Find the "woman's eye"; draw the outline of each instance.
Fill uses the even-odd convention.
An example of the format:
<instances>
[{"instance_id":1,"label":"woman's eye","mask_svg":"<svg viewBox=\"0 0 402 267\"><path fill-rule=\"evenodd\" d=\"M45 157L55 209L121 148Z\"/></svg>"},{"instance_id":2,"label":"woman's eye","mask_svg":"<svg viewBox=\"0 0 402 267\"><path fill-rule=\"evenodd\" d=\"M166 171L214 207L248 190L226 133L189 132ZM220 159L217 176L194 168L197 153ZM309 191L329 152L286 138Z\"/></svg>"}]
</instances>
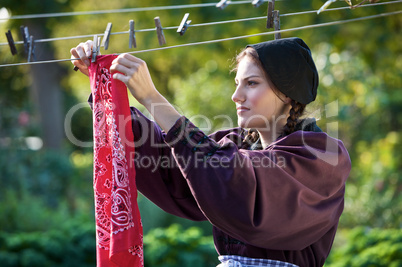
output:
<instances>
[{"instance_id":1,"label":"woman's eye","mask_svg":"<svg viewBox=\"0 0 402 267\"><path fill-rule=\"evenodd\" d=\"M255 85L258 83L254 81L248 81L248 85L251 86Z\"/></svg>"}]
</instances>

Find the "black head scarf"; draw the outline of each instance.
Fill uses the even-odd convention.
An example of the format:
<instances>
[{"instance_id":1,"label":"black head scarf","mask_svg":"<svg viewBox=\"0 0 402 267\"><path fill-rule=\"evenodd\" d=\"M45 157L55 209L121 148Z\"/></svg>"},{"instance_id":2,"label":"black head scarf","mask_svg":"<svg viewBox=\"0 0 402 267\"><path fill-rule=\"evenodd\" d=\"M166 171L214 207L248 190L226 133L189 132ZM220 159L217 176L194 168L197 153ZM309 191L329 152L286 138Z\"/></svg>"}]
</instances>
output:
<instances>
[{"instance_id":1,"label":"black head scarf","mask_svg":"<svg viewBox=\"0 0 402 267\"><path fill-rule=\"evenodd\" d=\"M260 43L246 46L255 49L264 68L269 77L278 90L279 90L288 97L302 104L307 104L315 100L319 81L317 70L311 55L310 49L302 39L294 37L295 38L287 38Z\"/></svg>"}]
</instances>

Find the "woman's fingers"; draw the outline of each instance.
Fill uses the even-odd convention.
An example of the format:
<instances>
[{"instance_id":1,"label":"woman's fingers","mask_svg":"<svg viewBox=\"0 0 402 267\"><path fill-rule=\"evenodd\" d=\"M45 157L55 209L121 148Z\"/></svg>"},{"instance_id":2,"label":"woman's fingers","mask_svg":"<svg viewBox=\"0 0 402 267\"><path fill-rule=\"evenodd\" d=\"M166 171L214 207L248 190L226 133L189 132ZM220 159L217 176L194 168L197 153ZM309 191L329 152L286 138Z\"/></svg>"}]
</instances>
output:
<instances>
[{"instance_id":1,"label":"woman's fingers","mask_svg":"<svg viewBox=\"0 0 402 267\"><path fill-rule=\"evenodd\" d=\"M92 53L93 41L89 40L88 41L84 43L84 51L87 58L89 58L90 57Z\"/></svg>"},{"instance_id":2,"label":"woman's fingers","mask_svg":"<svg viewBox=\"0 0 402 267\"><path fill-rule=\"evenodd\" d=\"M113 78L121 81L126 84L128 88L134 97L141 103L145 102L150 96L154 95L157 91L152 81L147 65L144 61L129 54L120 54L117 58L113 60L110 70L113 74Z\"/></svg>"},{"instance_id":3,"label":"woman's fingers","mask_svg":"<svg viewBox=\"0 0 402 267\"><path fill-rule=\"evenodd\" d=\"M122 55L118 57L112 61L112 64L110 69L112 73L116 72L120 72L125 75L128 76L134 76L138 71L140 67L140 64L136 61L133 60L134 57L125 57L123 53Z\"/></svg>"},{"instance_id":4,"label":"woman's fingers","mask_svg":"<svg viewBox=\"0 0 402 267\"><path fill-rule=\"evenodd\" d=\"M76 51L74 47L73 49L70 50L72 60L73 59L77 59L72 61L72 64L79 67L82 66L86 66L86 65L80 57L80 56L77 51Z\"/></svg>"},{"instance_id":5,"label":"woman's fingers","mask_svg":"<svg viewBox=\"0 0 402 267\"><path fill-rule=\"evenodd\" d=\"M71 55L75 57L80 59L78 60L81 65L84 64L87 66L91 65L90 64L89 57L91 56L92 50L92 41L88 40L88 41L84 43L80 43L77 47L71 49L70 51ZM74 62L73 60L73 64L75 65Z\"/></svg>"},{"instance_id":6,"label":"woman's fingers","mask_svg":"<svg viewBox=\"0 0 402 267\"><path fill-rule=\"evenodd\" d=\"M135 71L133 69L121 64L112 64L110 68L111 73L113 73L113 78L116 79L116 77L120 77L120 75L115 76L118 73L122 74L124 76L129 77L133 75ZM123 82L125 82L124 80Z\"/></svg>"},{"instance_id":7,"label":"woman's fingers","mask_svg":"<svg viewBox=\"0 0 402 267\"><path fill-rule=\"evenodd\" d=\"M117 57L112 63L113 64L120 64L124 65L128 67L133 67L131 66L137 67L143 64L145 65L145 62L142 60L132 55L125 53L127 54L122 54Z\"/></svg>"},{"instance_id":8,"label":"woman's fingers","mask_svg":"<svg viewBox=\"0 0 402 267\"><path fill-rule=\"evenodd\" d=\"M127 84L129 79L130 79L129 77L125 75L118 72L113 74L113 79L118 80L119 80L124 83Z\"/></svg>"},{"instance_id":9,"label":"woman's fingers","mask_svg":"<svg viewBox=\"0 0 402 267\"><path fill-rule=\"evenodd\" d=\"M138 63L138 58L135 58L135 57L128 54L121 54L121 55L117 57L117 58L113 60L112 65L115 64L123 65L129 68L133 67L137 67Z\"/></svg>"},{"instance_id":10,"label":"woman's fingers","mask_svg":"<svg viewBox=\"0 0 402 267\"><path fill-rule=\"evenodd\" d=\"M89 39L88 41L84 43L80 43L77 47L73 48L70 50L71 56L72 59L74 58L77 60L71 60L73 65L79 68L80 71L86 75L90 75L88 73L88 67L90 63L89 57L91 56L93 42Z\"/></svg>"},{"instance_id":11,"label":"woman's fingers","mask_svg":"<svg viewBox=\"0 0 402 267\"><path fill-rule=\"evenodd\" d=\"M81 44L77 46L76 50L75 50L78 55L78 56L85 65L88 66L90 65L90 62L88 58L87 54L85 50L87 46L85 43L81 43Z\"/></svg>"},{"instance_id":12,"label":"woman's fingers","mask_svg":"<svg viewBox=\"0 0 402 267\"><path fill-rule=\"evenodd\" d=\"M88 76L89 76L88 67L82 60L72 60L72 64L76 67L84 74ZM70 50L71 54L71 59L79 58L79 56L77 52L72 49Z\"/></svg>"},{"instance_id":13,"label":"woman's fingers","mask_svg":"<svg viewBox=\"0 0 402 267\"><path fill-rule=\"evenodd\" d=\"M118 60L127 59L127 60L135 62L142 61L142 60L132 55L127 53L122 53L124 54L120 54L115 60Z\"/></svg>"}]
</instances>

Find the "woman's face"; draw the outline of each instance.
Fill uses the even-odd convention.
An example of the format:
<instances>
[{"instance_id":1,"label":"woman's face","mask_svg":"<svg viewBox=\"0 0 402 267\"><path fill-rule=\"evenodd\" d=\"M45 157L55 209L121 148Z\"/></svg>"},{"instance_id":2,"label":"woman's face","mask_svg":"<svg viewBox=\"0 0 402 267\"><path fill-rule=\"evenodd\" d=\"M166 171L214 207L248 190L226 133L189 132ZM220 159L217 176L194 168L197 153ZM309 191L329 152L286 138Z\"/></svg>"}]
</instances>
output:
<instances>
[{"instance_id":1,"label":"woman's face","mask_svg":"<svg viewBox=\"0 0 402 267\"><path fill-rule=\"evenodd\" d=\"M286 118L285 109L286 103L277 96L273 90L273 85L266 77L263 71L254 61L250 56L245 56L239 63L237 67L237 73L235 79L236 85L236 89L232 96L232 99L236 104L238 119L238 125L243 128L254 128L262 130L273 130L268 127L275 127L276 123L272 123Z\"/></svg>"}]
</instances>

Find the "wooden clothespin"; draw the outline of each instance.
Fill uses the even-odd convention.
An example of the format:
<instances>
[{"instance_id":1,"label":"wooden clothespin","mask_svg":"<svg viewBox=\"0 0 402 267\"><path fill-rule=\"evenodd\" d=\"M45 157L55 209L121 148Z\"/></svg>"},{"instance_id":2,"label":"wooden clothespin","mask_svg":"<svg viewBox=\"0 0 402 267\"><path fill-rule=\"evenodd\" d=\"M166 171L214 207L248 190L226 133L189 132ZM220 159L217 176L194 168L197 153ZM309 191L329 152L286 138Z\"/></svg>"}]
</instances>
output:
<instances>
[{"instance_id":1,"label":"wooden clothespin","mask_svg":"<svg viewBox=\"0 0 402 267\"><path fill-rule=\"evenodd\" d=\"M263 0L253 0L252 3L252 5L256 8L257 8L265 1Z\"/></svg>"},{"instance_id":2,"label":"wooden clothespin","mask_svg":"<svg viewBox=\"0 0 402 267\"><path fill-rule=\"evenodd\" d=\"M100 37L97 36L99 35L94 35L93 44L92 53L92 57L91 62L96 62L96 58L99 53L100 47Z\"/></svg>"},{"instance_id":3,"label":"wooden clothespin","mask_svg":"<svg viewBox=\"0 0 402 267\"><path fill-rule=\"evenodd\" d=\"M277 10L275 10L273 15L274 19L274 31L280 31L280 24L279 11ZM280 39L281 39L281 33L279 32L277 33L275 33L275 40Z\"/></svg>"},{"instance_id":4,"label":"wooden clothespin","mask_svg":"<svg viewBox=\"0 0 402 267\"><path fill-rule=\"evenodd\" d=\"M186 31L188 27L191 22L191 20L188 20L189 14L190 13L186 13L183 18L177 31L182 37Z\"/></svg>"},{"instance_id":5,"label":"wooden clothespin","mask_svg":"<svg viewBox=\"0 0 402 267\"><path fill-rule=\"evenodd\" d=\"M220 2L216 4L216 7L221 9L222 10L231 2L228 0L221 0Z\"/></svg>"},{"instance_id":6,"label":"wooden clothespin","mask_svg":"<svg viewBox=\"0 0 402 267\"><path fill-rule=\"evenodd\" d=\"M10 30L9 29L7 33L6 31L6 35L7 39L11 52L12 55L16 55L17 54L17 50L15 45L14 40L12 36L12 34Z\"/></svg>"},{"instance_id":7,"label":"wooden clothespin","mask_svg":"<svg viewBox=\"0 0 402 267\"><path fill-rule=\"evenodd\" d=\"M28 27L21 26L20 29L22 37L24 43L25 53L27 56L28 62L31 62L31 59L35 60L35 58L34 49L35 49L33 36L30 36L29 33Z\"/></svg>"},{"instance_id":8,"label":"wooden clothespin","mask_svg":"<svg viewBox=\"0 0 402 267\"><path fill-rule=\"evenodd\" d=\"M26 55L28 54L29 48L29 34L28 27L20 26L20 30L21 34L24 44L24 50Z\"/></svg>"},{"instance_id":9,"label":"wooden clothespin","mask_svg":"<svg viewBox=\"0 0 402 267\"><path fill-rule=\"evenodd\" d=\"M34 50L35 48L33 36L30 36L29 41L28 58L28 62L31 62L31 60L35 61L35 55Z\"/></svg>"},{"instance_id":10,"label":"wooden clothespin","mask_svg":"<svg viewBox=\"0 0 402 267\"><path fill-rule=\"evenodd\" d=\"M112 23L110 21L107 25L105 32L103 37L101 46L103 46L106 51L108 48L110 36L111 31L112 27Z\"/></svg>"},{"instance_id":11,"label":"wooden clothespin","mask_svg":"<svg viewBox=\"0 0 402 267\"><path fill-rule=\"evenodd\" d=\"M136 40L135 32L134 27L135 23L134 25L134 20L130 20L129 23L130 27L129 34L129 48L134 48L132 47L136 48L137 47Z\"/></svg>"},{"instance_id":12,"label":"wooden clothespin","mask_svg":"<svg viewBox=\"0 0 402 267\"><path fill-rule=\"evenodd\" d=\"M269 28L273 28L274 24L273 23L274 17L273 19L273 14L274 10L275 0L269 0L268 3L267 21L267 26L265 27Z\"/></svg>"},{"instance_id":13,"label":"wooden clothespin","mask_svg":"<svg viewBox=\"0 0 402 267\"><path fill-rule=\"evenodd\" d=\"M161 25L160 19L159 17L155 17L154 19L156 28L157 35L158 37L159 45L161 46L165 44L166 44L166 42L165 37L163 33L163 29Z\"/></svg>"}]
</instances>

